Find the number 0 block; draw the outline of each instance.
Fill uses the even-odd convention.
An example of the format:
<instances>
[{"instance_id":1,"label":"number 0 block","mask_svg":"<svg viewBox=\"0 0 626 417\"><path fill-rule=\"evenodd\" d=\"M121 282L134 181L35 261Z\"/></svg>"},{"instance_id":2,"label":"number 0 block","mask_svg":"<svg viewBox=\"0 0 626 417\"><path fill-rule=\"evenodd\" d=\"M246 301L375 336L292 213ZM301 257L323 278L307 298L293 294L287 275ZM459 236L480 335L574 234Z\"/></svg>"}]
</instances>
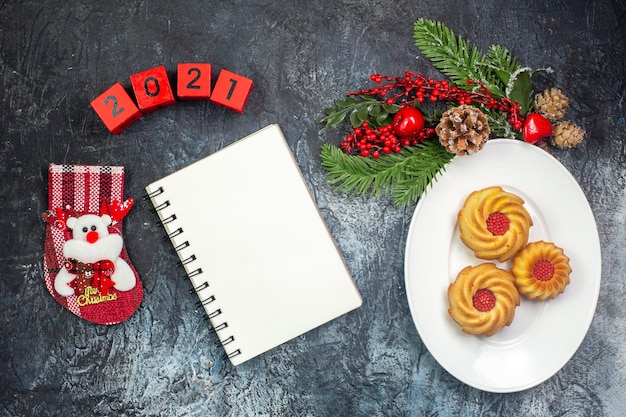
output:
<instances>
[{"instance_id":1,"label":"number 0 block","mask_svg":"<svg viewBox=\"0 0 626 417\"><path fill-rule=\"evenodd\" d=\"M121 83L117 82L90 103L92 107L110 132L114 134L119 134L125 129L142 116L142 114L124 88Z\"/></svg>"},{"instance_id":2,"label":"number 0 block","mask_svg":"<svg viewBox=\"0 0 626 417\"><path fill-rule=\"evenodd\" d=\"M209 100L211 93L211 65L207 63L179 63L177 69L177 97L184 100L201 99Z\"/></svg>"},{"instance_id":3,"label":"number 0 block","mask_svg":"<svg viewBox=\"0 0 626 417\"><path fill-rule=\"evenodd\" d=\"M174 105L176 101L174 97L165 66L159 66L131 75L130 79L139 108L144 113L149 113L168 106Z\"/></svg>"},{"instance_id":4,"label":"number 0 block","mask_svg":"<svg viewBox=\"0 0 626 417\"><path fill-rule=\"evenodd\" d=\"M243 113L243 111L253 85L252 80L242 76L226 70L221 70L209 100L215 104L221 105L238 113Z\"/></svg>"}]
</instances>

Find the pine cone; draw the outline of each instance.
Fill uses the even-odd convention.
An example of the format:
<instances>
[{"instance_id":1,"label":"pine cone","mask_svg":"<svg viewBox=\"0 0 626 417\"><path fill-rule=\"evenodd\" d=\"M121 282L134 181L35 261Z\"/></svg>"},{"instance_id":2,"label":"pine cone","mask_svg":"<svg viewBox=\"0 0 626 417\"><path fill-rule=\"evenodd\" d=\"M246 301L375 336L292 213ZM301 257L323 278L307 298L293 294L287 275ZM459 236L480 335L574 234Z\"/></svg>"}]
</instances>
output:
<instances>
[{"instance_id":1,"label":"pine cone","mask_svg":"<svg viewBox=\"0 0 626 417\"><path fill-rule=\"evenodd\" d=\"M491 132L486 115L481 112L478 108L470 105L462 105L451 109L444 112L439 123L436 128L440 143L445 147L447 151L461 156L472 154L480 150L484 145L488 139Z\"/></svg>"},{"instance_id":2,"label":"pine cone","mask_svg":"<svg viewBox=\"0 0 626 417\"><path fill-rule=\"evenodd\" d=\"M534 106L536 111L551 121L557 121L563 118L566 110L569 106L569 100L567 96L565 96L561 90L554 88L547 89L535 96Z\"/></svg>"},{"instance_id":3,"label":"pine cone","mask_svg":"<svg viewBox=\"0 0 626 417\"><path fill-rule=\"evenodd\" d=\"M554 127L551 142L554 146L561 148L570 148L578 146L582 141L586 132L584 129L577 125L568 121L564 121L557 123Z\"/></svg>"}]
</instances>

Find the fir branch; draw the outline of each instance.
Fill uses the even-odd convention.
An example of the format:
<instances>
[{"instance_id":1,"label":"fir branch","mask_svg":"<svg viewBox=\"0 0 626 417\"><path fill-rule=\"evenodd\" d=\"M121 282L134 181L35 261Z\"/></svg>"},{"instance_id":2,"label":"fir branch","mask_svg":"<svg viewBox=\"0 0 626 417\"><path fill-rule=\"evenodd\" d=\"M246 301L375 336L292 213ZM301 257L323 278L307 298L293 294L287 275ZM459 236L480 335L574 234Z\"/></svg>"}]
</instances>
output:
<instances>
[{"instance_id":1,"label":"fir branch","mask_svg":"<svg viewBox=\"0 0 626 417\"><path fill-rule=\"evenodd\" d=\"M511 55L507 49L499 45L492 45L487 52L486 56L487 60L485 65L490 66L500 80L503 86L507 86L509 83L511 75L520 69L520 66L516 58Z\"/></svg>"},{"instance_id":2,"label":"fir branch","mask_svg":"<svg viewBox=\"0 0 626 417\"><path fill-rule=\"evenodd\" d=\"M331 185L336 185L337 190L344 191L350 195L365 196L376 196L390 192L392 198L398 206L405 207L417 200L433 182L437 174L442 171L454 156L436 141L427 141L413 147L406 147L400 153L384 155L379 158L366 158L344 154L338 147L328 144L323 145L321 153L322 165L327 170L327 179Z\"/></svg>"},{"instance_id":3,"label":"fir branch","mask_svg":"<svg viewBox=\"0 0 626 417\"><path fill-rule=\"evenodd\" d=\"M405 168L404 176L399 179L391 194L392 198L399 206L404 207L418 200L432 184L436 179L437 175L445 171L445 166L453 159L454 154L446 151L444 147L440 145L438 141L428 141L423 143L424 147L421 151L417 148L410 148L409 153L415 153L407 158L408 162Z\"/></svg>"},{"instance_id":4,"label":"fir branch","mask_svg":"<svg viewBox=\"0 0 626 417\"><path fill-rule=\"evenodd\" d=\"M414 40L422 55L431 60L434 66L450 78L453 83L462 88L466 88L466 80L471 79L479 82L486 86L496 98L504 96L504 84L497 78L486 63L487 57L468 41L457 35L441 22L420 18L414 23Z\"/></svg>"}]
</instances>

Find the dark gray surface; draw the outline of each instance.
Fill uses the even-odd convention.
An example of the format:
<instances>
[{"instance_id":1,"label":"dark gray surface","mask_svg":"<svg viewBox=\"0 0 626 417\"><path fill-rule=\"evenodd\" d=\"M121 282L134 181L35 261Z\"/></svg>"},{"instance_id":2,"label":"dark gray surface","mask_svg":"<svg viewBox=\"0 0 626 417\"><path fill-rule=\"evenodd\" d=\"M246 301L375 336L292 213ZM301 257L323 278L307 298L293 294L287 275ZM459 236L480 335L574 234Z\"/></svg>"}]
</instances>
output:
<instances>
[{"instance_id":1,"label":"dark gray surface","mask_svg":"<svg viewBox=\"0 0 626 417\"><path fill-rule=\"evenodd\" d=\"M119 415L204 416L420 416L622 416L626 388L626 214L625 5L623 1L371 1L342 0L278 2L243 1L213 2L128 1L122 2L4 1L0 9L0 64L2 83L0 118L0 248L0 306L1 330L0 411L1 416ZM404 247L413 207L401 211L386 199L358 200L334 192L325 182L318 153L323 142L340 142L341 131L326 133L316 121L327 105L347 92L369 85L368 77L373 71L399 76L406 68L442 78L412 43L412 25L419 16L440 20L483 49L496 42L508 47L523 63L534 68L550 66L556 73L537 78L536 89L557 86L572 98L568 117L586 127L589 137L579 149L554 153L581 184L597 220L603 255L602 285L598 307L588 335L570 362L550 380L525 392L503 395L482 392L464 385L440 367L422 343L410 317L404 286ZM126 195L139 199L145 185L271 123L279 123L365 300L361 308L234 369L215 340L178 265L145 203L138 203L125 222L125 245L146 289L139 311L123 324L109 327L93 325L64 310L47 292L42 276L44 226L39 216L48 208L46 168L49 163L117 164L126 166ZM119 136L109 135L88 103L116 81L129 86L128 75L162 64L172 73L179 62L210 62L216 73L221 67L254 79L255 86L243 116L205 102L182 103L145 116Z\"/></svg>"}]
</instances>

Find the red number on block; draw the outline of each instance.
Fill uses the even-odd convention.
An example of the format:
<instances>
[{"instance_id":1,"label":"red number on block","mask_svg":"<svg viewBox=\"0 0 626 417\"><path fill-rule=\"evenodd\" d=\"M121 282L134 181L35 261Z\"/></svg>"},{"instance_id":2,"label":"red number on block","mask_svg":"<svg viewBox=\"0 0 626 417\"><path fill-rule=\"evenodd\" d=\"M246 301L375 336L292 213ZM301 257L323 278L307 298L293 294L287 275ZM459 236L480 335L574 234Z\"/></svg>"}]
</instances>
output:
<instances>
[{"instance_id":1,"label":"red number on block","mask_svg":"<svg viewBox=\"0 0 626 417\"><path fill-rule=\"evenodd\" d=\"M209 99L211 94L211 65L207 63L183 63L178 64L177 79L177 96L181 99L187 100L194 99Z\"/></svg>"},{"instance_id":2,"label":"red number on block","mask_svg":"<svg viewBox=\"0 0 626 417\"><path fill-rule=\"evenodd\" d=\"M165 66L159 66L154 68L150 69L131 75L130 79L137 101L140 110L145 113L152 112L165 107L170 106L176 103L168 77Z\"/></svg>"},{"instance_id":3,"label":"red number on block","mask_svg":"<svg viewBox=\"0 0 626 417\"><path fill-rule=\"evenodd\" d=\"M140 118L142 114L122 85L118 82L105 91L91 102L92 107L110 132L114 134L119 134L136 120Z\"/></svg>"},{"instance_id":4,"label":"red number on block","mask_svg":"<svg viewBox=\"0 0 626 417\"><path fill-rule=\"evenodd\" d=\"M210 98L211 102L228 108L238 113L243 113L243 111L253 85L252 80L242 76L226 70L221 70Z\"/></svg>"}]
</instances>

